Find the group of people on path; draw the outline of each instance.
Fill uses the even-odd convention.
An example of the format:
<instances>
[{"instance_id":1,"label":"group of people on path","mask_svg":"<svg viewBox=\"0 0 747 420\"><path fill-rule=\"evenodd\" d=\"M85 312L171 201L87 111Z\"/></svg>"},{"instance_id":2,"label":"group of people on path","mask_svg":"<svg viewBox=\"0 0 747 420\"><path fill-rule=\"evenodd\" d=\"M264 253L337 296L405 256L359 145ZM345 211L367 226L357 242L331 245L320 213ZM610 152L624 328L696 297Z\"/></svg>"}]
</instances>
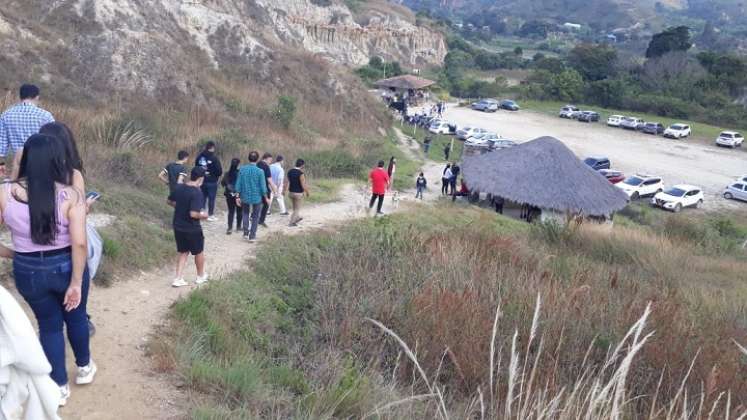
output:
<instances>
[{"instance_id":1,"label":"group of people on path","mask_svg":"<svg viewBox=\"0 0 747 420\"><path fill-rule=\"evenodd\" d=\"M169 185L170 192L167 203L174 208L173 227L177 250L175 276L171 286L180 287L190 284L184 279L184 270L190 255L194 256L197 273L196 284L207 282L204 253L205 239L200 221L217 221L215 214L215 204L219 186L222 186L227 208L227 236L236 231L242 231L244 239L251 243L256 240L259 227L267 228L267 217L271 212L273 202L277 202L281 216L290 216L288 226L295 227L302 221L301 210L303 201L310 193L306 180L304 159L297 159L294 167L286 172L284 168L285 160L283 156L253 151L248 154L247 163L243 165L237 156L232 159L228 170L224 174L221 162L216 153L216 142L208 141L196 159L193 168L187 173L186 165L190 154L186 151L178 151L177 160L166 165L159 175L160 179ZM285 200L286 194L292 202L292 213L287 212Z\"/></svg>"},{"instance_id":2,"label":"group of people on path","mask_svg":"<svg viewBox=\"0 0 747 420\"><path fill-rule=\"evenodd\" d=\"M14 318L7 319L5 303L0 316L0 417L17 418L25 412L26 418L57 419L57 407L65 405L71 394L65 362L65 335L62 327L67 326L67 339L72 348L77 368L74 381L78 386L93 383L98 368L91 357L90 340L92 333L86 309L90 282L86 217L95 197L86 197L83 165L71 130L39 106L40 89L33 85L22 85L19 91L20 102L7 109L0 117L0 171L6 179L0 192L0 222L6 225L11 234L12 248L0 245L0 257L12 259L16 289L33 311L39 325L39 341L29 340L24 320L18 318L23 311L12 311ZM5 158L13 154L12 173L6 173ZM47 360L30 359L42 351ZM9 294L3 293L7 302Z\"/></svg>"}]
</instances>

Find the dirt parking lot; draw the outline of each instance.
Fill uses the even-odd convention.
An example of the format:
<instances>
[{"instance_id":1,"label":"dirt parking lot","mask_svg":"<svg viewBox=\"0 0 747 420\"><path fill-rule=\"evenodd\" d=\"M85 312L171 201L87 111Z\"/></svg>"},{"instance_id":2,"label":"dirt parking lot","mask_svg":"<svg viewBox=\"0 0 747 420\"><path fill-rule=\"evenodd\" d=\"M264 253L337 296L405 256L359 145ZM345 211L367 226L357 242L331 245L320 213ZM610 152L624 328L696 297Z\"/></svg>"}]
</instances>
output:
<instances>
[{"instance_id":1,"label":"dirt parking lot","mask_svg":"<svg viewBox=\"0 0 747 420\"><path fill-rule=\"evenodd\" d=\"M710 145L688 143L688 140L679 141L606 126L604 122L588 124L549 116L531 111L484 113L465 108L450 106L444 115L445 119L460 126L478 126L520 143L544 136L552 136L562 141L582 159L589 156L605 156L611 160L613 169L621 170L627 175L642 173L661 176L667 186L685 183L702 187L706 195L706 208L717 209L728 207L747 206L747 204L725 200L721 196L724 187L738 176L747 174L747 154L740 150L725 149Z\"/></svg>"}]
</instances>

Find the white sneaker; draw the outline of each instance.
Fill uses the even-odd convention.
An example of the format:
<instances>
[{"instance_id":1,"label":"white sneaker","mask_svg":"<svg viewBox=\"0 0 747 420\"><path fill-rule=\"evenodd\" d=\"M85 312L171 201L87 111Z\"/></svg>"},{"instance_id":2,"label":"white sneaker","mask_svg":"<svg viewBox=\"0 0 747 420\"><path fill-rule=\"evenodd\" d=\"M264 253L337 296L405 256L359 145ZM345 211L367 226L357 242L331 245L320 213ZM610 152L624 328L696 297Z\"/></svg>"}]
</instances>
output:
<instances>
[{"instance_id":1,"label":"white sneaker","mask_svg":"<svg viewBox=\"0 0 747 420\"><path fill-rule=\"evenodd\" d=\"M207 221L212 222L214 222L218 220L218 218L214 216L209 216L207 219Z\"/></svg>"},{"instance_id":2,"label":"white sneaker","mask_svg":"<svg viewBox=\"0 0 747 420\"><path fill-rule=\"evenodd\" d=\"M197 276L197 278L195 282L198 285L206 283L208 280L208 274L206 273L205 272L203 276Z\"/></svg>"},{"instance_id":3,"label":"white sneaker","mask_svg":"<svg viewBox=\"0 0 747 420\"><path fill-rule=\"evenodd\" d=\"M92 383L94 379L97 369L96 365L91 358L88 365L83 367L78 367L76 379L76 385L84 385Z\"/></svg>"},{"instance_id":4,"label":"white sneaker","mask_svg":"<svg viewBox=\"0 0 747 420\"><path fill-rule=\"evenodd\" d=\"M67 385L61 386L59 387L60 391L60 399L58 405L61 407L66 405L67 401L70 396L70 389L69 384L65 384Z\"/></svg>"},{"instance_id":5,"label":"white sneaker","mask_svg":"<svg viewBox=\"0 0 747 420\"><path fill-rule=\"evenodd\" d=\"M188 285L188 284L185 280L181 278L176 278L172 283L172 287L183 287Z\"/></svg>"}]
</instances>

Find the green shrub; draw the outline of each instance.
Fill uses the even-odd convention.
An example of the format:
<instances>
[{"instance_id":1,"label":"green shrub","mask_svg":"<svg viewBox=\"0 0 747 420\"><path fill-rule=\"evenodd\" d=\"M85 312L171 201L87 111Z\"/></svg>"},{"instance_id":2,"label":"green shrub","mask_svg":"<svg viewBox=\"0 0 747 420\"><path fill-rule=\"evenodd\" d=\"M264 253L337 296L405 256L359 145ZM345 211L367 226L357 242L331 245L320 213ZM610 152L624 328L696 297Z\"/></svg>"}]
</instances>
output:
<instances>
[{"instance_id":1,"label":"green shrub","mask_svg":"<svg viewBox=\"0 0 747 420\"><path fill-rule=\"evenodd\" d=\"M273 117L283 128L289 129L295 117L296 109L296 100L294 97L287 95L282 95L278 97L278 102L273 112Z\"/></svg>"}]
</instances>

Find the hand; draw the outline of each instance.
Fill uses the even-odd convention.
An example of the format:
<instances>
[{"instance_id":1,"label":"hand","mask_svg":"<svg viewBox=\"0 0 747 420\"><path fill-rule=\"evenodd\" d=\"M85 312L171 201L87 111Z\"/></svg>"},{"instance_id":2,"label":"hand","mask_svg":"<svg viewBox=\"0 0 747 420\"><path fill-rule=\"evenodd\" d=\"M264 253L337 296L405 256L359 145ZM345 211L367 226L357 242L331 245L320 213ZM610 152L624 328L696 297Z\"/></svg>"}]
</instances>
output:
<instances>
[{"instance_id":1,"label":"hand","mask_svg":"<svg viewBox=\"0 0 747 420\"><path fill-rule=\"evenodd\" d=\"M242 202L240 198L240 197L237 196L236 199L236 205L240 207L242 206Z\"/></svg>"},{"instance_id":2,"label":"hand","mask_svg":"<svg viewBox=\"0 0 747 420\"><path fill-rule=\"evenodd\" d=\"M77 308L80 304L82 295L81 286L71 283L66 292L63 303L66 311L70 312Z\"/></svg>"},{"instance_id":3,"label":"hand","mask_svg":"<svg viewBox=\"0 0 747 420\"><path fill-rule=\"evenodd\" d=\"M96 196L94 197L88 197L86 200L86 212L87 214L90 213L92 205L98 200L100 196Z\"/></svg>"}]
</instances>

